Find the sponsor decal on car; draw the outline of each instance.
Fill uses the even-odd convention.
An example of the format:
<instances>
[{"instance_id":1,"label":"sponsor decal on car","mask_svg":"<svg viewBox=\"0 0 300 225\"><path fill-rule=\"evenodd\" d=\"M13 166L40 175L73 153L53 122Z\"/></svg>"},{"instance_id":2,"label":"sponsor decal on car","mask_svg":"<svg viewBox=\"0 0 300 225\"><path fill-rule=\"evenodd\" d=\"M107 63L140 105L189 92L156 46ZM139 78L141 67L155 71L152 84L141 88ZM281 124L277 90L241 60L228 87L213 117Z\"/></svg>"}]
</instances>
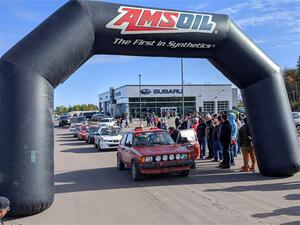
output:
<instances>
[{"instance_id":1,"label":"sponsor decal on car","mask_svg":"<svg viewBox=\"0 0 300 225\"><path fill-rule=\"evenodd\" d=\"M122 34L135 34L158 33L179 33L192 32L209 33L213 33L217 24L212 20L213 15L198 13L192 13L172 11L161 10L140 8L135 7L121 6L118 11L120 14L107 24L105 28L114 29L120 29Z\"/></svg>"}]
</instances>

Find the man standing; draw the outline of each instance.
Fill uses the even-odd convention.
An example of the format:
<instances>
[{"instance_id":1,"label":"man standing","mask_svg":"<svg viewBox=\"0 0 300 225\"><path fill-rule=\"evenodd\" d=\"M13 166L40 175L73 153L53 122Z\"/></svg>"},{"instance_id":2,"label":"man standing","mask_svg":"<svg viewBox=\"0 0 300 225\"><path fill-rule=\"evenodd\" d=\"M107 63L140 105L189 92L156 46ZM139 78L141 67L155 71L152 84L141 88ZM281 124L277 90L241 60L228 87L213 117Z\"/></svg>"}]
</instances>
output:
<instances>
[{"instance_id":1,"label":"man standing","mask_svg":"<svg viewBox=\"0 0 300 225\"><path fill-rule=\"evenodd\" d=\"M228 118L232 129L231 132L231 140L230 151L231 165L235 166L235 161L234 159L237 155L237 139L238 129L237 124L235 120L235 117L233 113L230 113Z\"/></svg>"},{"instance_id":2,"label":"man standing","mask_svg":"<svg viewBox=\"0 0 300 225\"><path fill-rule=\"evenodd\" d=\"M200 145L201 153L201 159L205 159L206 149L206 143L205 136L206 124L200 116L199 120L199 124L197 128L197 133L198 141Z\"/></svg>"},{"instance_id":3,"label":"man standing","mask_svg":"<svg viewBox=\"0 0 300 225\"><path fill-rule=\"evenodd\" d=\"M228 116L225 114L223 114L222 117L222 125L220 129L220 132L219 139L223 149L223 160L221 168L223 169L228 168L230 168L231 163L230 156L230 151L231 137L232 129L230 124L228 120Z\"/></svg>"},{"instance_id":4,"label":"man standing","mask_svg":"<svg viewBox=\"0 0 300 225\"><path fill-rule=\"evenodd\" d=\"M241 172L249 172L251 169L254 173L255 172L256 164L256 159L254 150L251 136L249 127L247 122L247 118L245 118L244 121L244 125L240 128L239 133L240 143L242 148L243 160L244 164L241 170ZM251 168L249 168L249 156L250 154L252 164Z\"/></svg>"},{"instance_id":5,"label":"man standing","mask_svg":"<svg viewBox=\"0 0 300 225\"><path fill-rule=\"evenodd\" d=\"M1 219L3 218L10 209L9 206L10 208L10 201L5 197L0 197L0 225L3 225L3 223Z\"/></svg>"},{"instance_id":6,"label":"man standing","mask_svg":"<svg viewBox=\"0 0 300 225\"><path fill-rule=\"evenodd\" d=\"M214 157L213 146L213 123L211 115L207 114L209 115L206 115L205 120L206 118L206 123L207 127L206 128L206 133L205 131L206 135L207 143L209 151L209 154L208 159L212 159Z\"/></svg>"},{"instance_id":7,"label":"man standing","mask_svg":"<svg viewBox=\"0 0 300 225\"><path fill-rule=\"evenodd\" d=\"M179 134L175 127L169 127L168 130L170 135L174 141L176 143L178 135Z\"/></svg>"}]
</instances>

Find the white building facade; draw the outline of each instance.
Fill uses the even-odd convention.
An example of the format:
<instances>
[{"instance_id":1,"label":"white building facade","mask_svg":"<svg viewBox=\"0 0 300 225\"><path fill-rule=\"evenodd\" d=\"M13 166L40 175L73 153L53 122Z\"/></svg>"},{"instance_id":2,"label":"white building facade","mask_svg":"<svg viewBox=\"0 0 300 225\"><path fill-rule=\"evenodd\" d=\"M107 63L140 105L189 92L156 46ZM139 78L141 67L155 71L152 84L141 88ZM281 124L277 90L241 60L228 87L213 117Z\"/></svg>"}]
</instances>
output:
<instances>
[{"instance_id":1,"label":"white building facade","mask_svg":"<svg viewBox=\"0 0 300 225\"><path fill-rule=\"evenodd\" d=\"M126 114L130 114L138 118L140 110L140 101L143 116L144 115L149 112L153 112L157 115L162 115L166 112L171 112L173 115L182 113L182 85L141 85L141 102L140 99L140 89L139 85L126 85L113 89L112 87L109 91L99 95L99 108L106 113L108 113L113 116L118 116ZM231 84L207 84L203 85L193 84L187 84L183 86L184 104L184 112L189 113L197 111L200 112L216 113L230 110L238 104L238 88L233 88Z\"/></svg>"}]
</instances>

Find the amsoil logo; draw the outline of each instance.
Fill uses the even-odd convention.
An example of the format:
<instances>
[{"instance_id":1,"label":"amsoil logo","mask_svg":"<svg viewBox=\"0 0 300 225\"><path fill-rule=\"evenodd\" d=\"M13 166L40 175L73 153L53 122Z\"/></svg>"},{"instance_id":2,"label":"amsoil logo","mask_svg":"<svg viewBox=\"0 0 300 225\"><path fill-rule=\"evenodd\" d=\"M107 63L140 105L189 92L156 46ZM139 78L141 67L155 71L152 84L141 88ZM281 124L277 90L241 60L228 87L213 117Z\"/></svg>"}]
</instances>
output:
<instances>
[{"instance_id":1,"label":"amsoil logo","mask_svg":"<svg viewBox=\"0 0 300 225\"><path fill-rule=\"evenodd\" d=\"M121 6L118 11L120 14L105 26L108 28L113 29L120 29L122 34L134 34L157 33L177 33L192 32L209 33L213 33L216 27L216 23L212 21L212 15L204 14L198 14L170 11L149 9L130 7Z\"/></svg>"}]
</instances>

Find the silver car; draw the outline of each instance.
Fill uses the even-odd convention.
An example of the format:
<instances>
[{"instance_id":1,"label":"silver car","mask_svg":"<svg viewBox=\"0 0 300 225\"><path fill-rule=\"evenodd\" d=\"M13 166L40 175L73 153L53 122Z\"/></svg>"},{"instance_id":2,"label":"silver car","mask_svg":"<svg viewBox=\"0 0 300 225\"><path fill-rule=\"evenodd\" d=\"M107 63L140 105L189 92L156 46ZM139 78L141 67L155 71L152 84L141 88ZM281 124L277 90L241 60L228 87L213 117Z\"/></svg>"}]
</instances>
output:
<instances>
[{"instance_id":1,"label":"silver car","mask_svg":"<svg viewBox=\"0 0 300 225\"><path fill-rule=\"evenodd\" d=\"M294 112L292 113L293 117L297 130L299 137L300 135L300 112Z\"/></svg>"}]
</instances>

